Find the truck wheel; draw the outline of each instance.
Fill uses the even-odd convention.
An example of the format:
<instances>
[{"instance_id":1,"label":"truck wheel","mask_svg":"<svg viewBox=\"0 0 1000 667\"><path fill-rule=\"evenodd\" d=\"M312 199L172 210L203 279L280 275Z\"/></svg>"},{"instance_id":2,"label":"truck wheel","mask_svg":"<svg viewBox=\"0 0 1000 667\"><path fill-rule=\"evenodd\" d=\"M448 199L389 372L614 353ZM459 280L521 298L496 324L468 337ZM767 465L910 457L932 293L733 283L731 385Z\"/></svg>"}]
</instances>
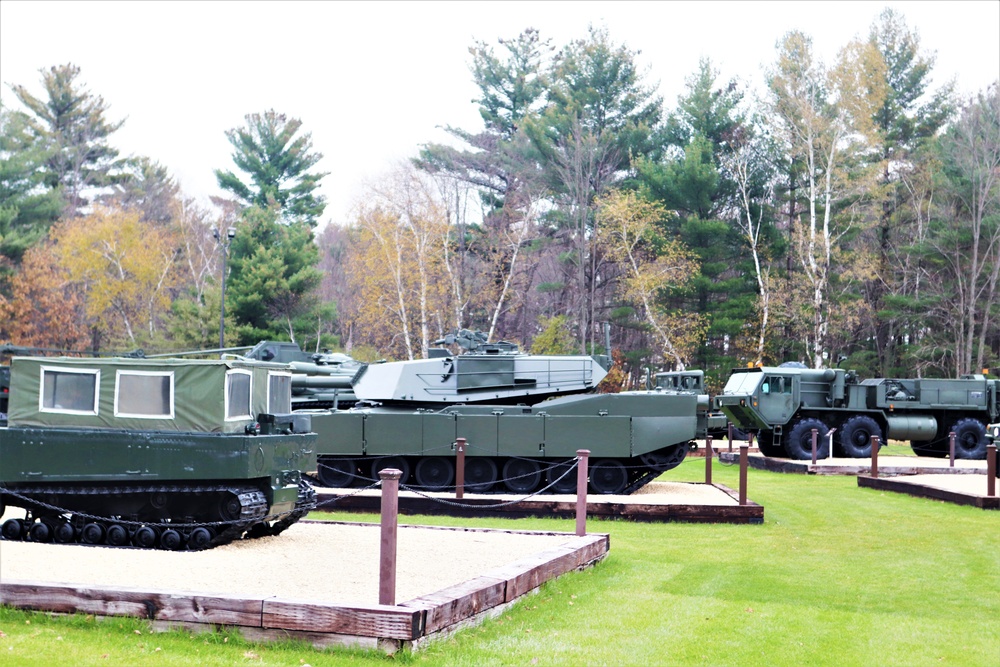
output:
<instances>
[{"instance_id":1,"label":"truck wheel","mask_svg":"<svg viewBox=\"0 0 1000 667\"><path fill-rule=\"evenodd\" d=\"M757 441L757 446L761 454L770 457L785 457L785 451L782 446L774 444L774 431L762 431L758 434Z\"/></svg>"},{"instance_id":2,"label":"truck wheel","mask_svg":"<svg viewBox=\"0 0 1000 667\"><path fill-rule=\"evenodd\" d=\"M838 442L845 456L852 458L869 458L871 453L872 437L877 436L884 445L883 433L877 422L870 417L862 415L856 415L846 421L839 432Z\"/></svg>"},{"instance_id":3,"label":"truck wheel","mask_svg":"<svg viewBox=\"0 0 1000 667\"><path fill-rule=\"evenodd\" d=\"M956 434L955 449L955 458L966 459L986 459L987 443L985 426L979 420L972 418L964 418L955 423L952 429Z\"/></svg>"},{"instance_id":4,"label":"truck wheel","mask_svg":"<svg viewBox=\"0 0 1000 667\"><path fill-rule=\"evenodd\" d=\"M790 458L798 460L812 460L812 430L817 429L817 458L824 458L828 457L829 443L827 436L828 430L825 424L817 418L806 418L797 422L792 429L785 440L784 445L785 450Z\"/></svg>"}]
</instances>

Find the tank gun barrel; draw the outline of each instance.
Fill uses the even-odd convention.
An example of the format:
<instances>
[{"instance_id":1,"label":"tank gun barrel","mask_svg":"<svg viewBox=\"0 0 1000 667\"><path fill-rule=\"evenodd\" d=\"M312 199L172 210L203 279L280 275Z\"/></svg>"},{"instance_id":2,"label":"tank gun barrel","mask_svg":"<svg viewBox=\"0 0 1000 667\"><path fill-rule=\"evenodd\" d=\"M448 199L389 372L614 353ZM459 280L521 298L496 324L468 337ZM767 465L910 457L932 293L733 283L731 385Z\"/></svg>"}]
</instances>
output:
<instances>
[{"instance_id":1,"label":"tank gun barrel","mask_svg":"<svg viewBox=\"0 0 1000 667\"><path fill-rule=\"evenodd\" d=\"M353 377L345 375L309 375L298 373L292 374L292 388L299 388L322 389L350 389L352 385L351 381Z\"/></svg>"}]
</instances>

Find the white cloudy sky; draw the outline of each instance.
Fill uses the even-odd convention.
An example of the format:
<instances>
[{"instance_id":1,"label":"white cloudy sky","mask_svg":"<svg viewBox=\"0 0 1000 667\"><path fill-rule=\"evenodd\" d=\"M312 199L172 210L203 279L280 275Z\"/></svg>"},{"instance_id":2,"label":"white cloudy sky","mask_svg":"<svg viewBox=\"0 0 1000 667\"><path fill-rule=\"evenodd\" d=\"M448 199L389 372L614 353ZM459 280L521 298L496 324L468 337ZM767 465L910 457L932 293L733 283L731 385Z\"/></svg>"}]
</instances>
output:
<instances>
[{"instance_id":1,"label":"white cloudy sky","mask_svg":"<svg viewBox=\"0 0 1000 667\"><path fill-rule=\"evenodd\" d=\"M318 168L330 173L321 186L328 203L325 220L346 221L351 204L363 194L362 182L389 170L395 162L414 155L422 143L444 141L443 125L479 130L467 49L476 39L491 42L534 26L557 47L586 35L588 25L606 26L613 40L637 51L650 83L657 83L669 110L701 57L708 56L724 77L739 77L751 84L759 84L761 68L773 62L776 39L795 28L812 36L817 53L828 63L853 36L864 36L885 5L900 9L926 51L936 53L935 84L955 77L960 92L975 93L1000 78L1000 2L989 0L938 2L722 2L512 2L64 2L4 0L0 4L0 96L6 105L18 106L7 84L21 84L41 96L39 69L70 62L82 67L81 80L110 104L110 119L128 118L112 140L123 154L147 155L169 168L187 194L204 202L217 191L213 170L233 168L224 131L242 124L245 114L272 109L302 119L323 159Z\"/></svg>"}]
</instances>

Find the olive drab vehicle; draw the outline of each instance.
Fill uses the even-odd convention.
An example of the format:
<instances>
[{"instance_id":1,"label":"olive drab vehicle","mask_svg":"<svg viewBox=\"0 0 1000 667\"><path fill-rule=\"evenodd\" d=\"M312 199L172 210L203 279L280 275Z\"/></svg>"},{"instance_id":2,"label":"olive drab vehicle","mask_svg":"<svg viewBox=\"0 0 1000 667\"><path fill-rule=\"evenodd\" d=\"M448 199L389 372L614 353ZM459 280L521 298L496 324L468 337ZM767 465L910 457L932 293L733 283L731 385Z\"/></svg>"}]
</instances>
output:
<instances>
[{"instance_id":1,"label":"olive drab vehicle","mask_svg":"<svg viewBox=\"0 0 1000 667\"><path fill-rule=\"evenodd\" d=\"M696 437L702 437L698 423L699 405L708 400L693 393L660 390L603 394L592 393L611 365L608 357L580 355L555 356L523 354L511 342L487 343L483 333L462 331L435 344L460 346L459 353L437 347L428 359L366 366L352 383L360 403L349 411L311 412L313 429L318 433L318 478L327 487L343 487L377 478L377 471L390 466L403 471L402 481L433 491L449 487L455 480L455 444L458 437L466 440L465 488L479 492L503 489L515 493L576 491L575 475L567 474L578 449L590 449L590 489L597 493L628 493L682 462Z\"/></svg>"},{"instance_id":2,"label":"olive drab vehicle","mask_svg":"<svg viewBox=\"0 0 1000 667\"><path fill-rule=\"evenodd\" d=\"M839 369L806 369L782 367L735 369L716 403L735 425L758 434L760 451L767 456L785 456L795 459L809 459L812 455L812 431L816 429L818 455L825 458L829 453L829 430L836 429L833 440L835 455L857 458L870 457L873 435L883 444L889 439L908 441L917 455L943 457L949 454L951 432L956 434L956 458L983 459L986 455L986 424L1000 418L1000 380L990 380L981 375L966 375L959 379L858 379L856 372Z\"/></svg>"},{"instance_id":3,"label":"olive drab vehicle","mask_svg":"<svg viewBox=\"0 0 1000 667\"><path fill-rule=\"evenodd\" d=\"M291 412L291 371L284 365L238 360L14 357L11 362L8 425L0 429L0 506L23 508L25 517L7 519L0 528L3 539L171 549L203 549L241 538L278 534L315 506L315 493L300 472L315 469L315 434L311 432L308 416Z\"/></svg>"}]
</instances>

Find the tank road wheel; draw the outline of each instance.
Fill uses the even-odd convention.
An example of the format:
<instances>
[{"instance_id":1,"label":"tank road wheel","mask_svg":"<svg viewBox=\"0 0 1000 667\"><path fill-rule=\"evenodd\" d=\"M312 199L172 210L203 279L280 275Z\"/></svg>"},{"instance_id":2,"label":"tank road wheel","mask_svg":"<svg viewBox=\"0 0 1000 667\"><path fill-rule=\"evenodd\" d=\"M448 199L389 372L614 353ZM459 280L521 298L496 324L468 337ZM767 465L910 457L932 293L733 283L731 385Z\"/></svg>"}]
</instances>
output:
<instances>
[{"instance_id":1,"label":"tank road wheel","mask_svg":"<svg viewBox=\"0 0 1000 667\"><path fill-rule=\"evenodd\" d=\"M73 525L67 521L61 521L56 528L54 536L55 541L61 543L73 543L76 539L76 531Z\"/></svg>"},{"instance_id":2,"label":"tank road wheel","mask_svg":"<svg viewBox=\"0 0 1000 667\"><path fill-rule=\"evenodd\" d=\"M183 539L178 531L174 529L165 529L161 535L160 544L162 548L171 551L180 549L183 543Z\"/></svg>"},{"instance_id":3,"label":"tank road wheel","mask_svg":"<svg viewBox=\"0 0 1000 667\"><path fill-rule=\"evenodd\" d=\"M539 464L535 461L527 459L511 458L503 465L503 484L509 491L519 494L528 493L536 489L541 481L542 476Z\"/></svg>"},{"instance_id":4,"label":"tank road wheel","mask_svg":"<svg viewBox=\"0 0 1000 667\"><path fill-rule=\"evenodd\" d=\"M877 436L882 445L884 441L882 430L876 421L868 416L856 415L847 420L843 425L838 434L838 441L840 448L846 457L853 458L871 458L872 437Z\"/></svg>"},{"instance_id":5,"label":"tank road wheel","mask_svg":"<svg viewBox=\"0 0 1000 667\"><path fill-rule=\"evenodd\" d=\"M143 548L151 548L155 545L157 537L157 533L152 527L146 526L141 526L135 533L133 537L133 544L138 547Z\"/></svg>"},{"instance_id":6,"label":"tank road wheel","mask_svg":"<svg viewBox=\"0 0 1000 667\"><path fill-rule=\"evenodd\" d=\"M464 489L473 493L482 493L490 491L497 480L498 471L496 464L491 458L485 457L469 457L465 459L465 476Z\"/></svg>"},{"instance_id":7,"label":"tank road wheel","mask_svg":"<svg viewBox=\"0 0 1000 667\"><path fill-rule=\"evenodd\" d=\"M546 473L546 485L550 485L550 492L558 494L572 494L576 492L577 488L577 476L574 464L574 460L572 459L563 462L555 463L549 467Z\"/></svg>"},{"instance_id":8,"label":"tank road wheel","mask_svg":"<svg viewBox=\"0 0 1000 667\"><path fill-rule=\"evenodd\" d=\"M410 466L405 458L398 456L390 456L376 459L371 466L371 476L373 481L379 481L379 472L384 469L393 468L400 470L402 474L399 480L400 486L408 482L410 474Z\"/></svg>"},{"instance_id":9,"label":"tank road wheel","mask_svg":"<svg viewBox=\"0 0 1000 667\"><path fill-rule=\"evenodd\" d=\"M357 480L357 465L355 459L348 459L324 457L318 463L317 476L325 488L350 488Z\"/></svg>"},{"instance_id":10,"label":"tank road wheel","mask_svg":"<svg viewBox=\"0 0 1000 667\"><path fill-rule=\"evenodd\" d=\"M123 526L118 524L112 524L107 529L106 542L111 546L118 547L123 546L129 542L128 530Z\"/></svg>"},{"instance_id":11,"label":"tank road wheel","mask_svg":"<svg viewBox=\"0 0 1000 667\"><path fill-rule=\"evenodd\" d=\"M188 548L191 550L201 550L207 547L211 541L213 537L209 529L202 527L198 527L193 530L190 535L188 541Z\"/></svg>"},{"instance_id":12,"label":"tank road wheel","mask_svg":"<svg viewBox=\"0 0 1000 667\"><path fill-rule=\"evenodd\" d=\"M13 541L22 539L25 534L24 520L19 519L9 519L3 523L0 533L4 539Z\"/></svg>"},{"instance_id":13,"label":"tank road wheel","mask_svg":"<svg viewBox=\"0 0 1000 667\"><path fill-rule=\"evenodd\" d=\"M85 544L95 545L103 542L105 533L104 527L100 524L91 522L85 525L81 532L81 541Z\"/></svg>"},{"instance_id":14,"label":"tank road wheel","mask_svg":"<svg viewBox=\"0 0 1000 667\"><path fill-rule=\"evenodd\" d=\"M797 422L788 435L784 443L785 450L790 458L798 460L810 460L812 456L812 429L817 429L817 458L827 458L829 449L829 442L827 437L828 429L822 421L814 418L806 418Z\"/></svg>"},{"instance_id":15,"label":"tank road wheel","mask_svg":"<svg viewBox=\"0 0 1000 667\"><path fill-rule=\"evenodd\" d=\"M222 521L234 521L240 518L243 509L239 497L231 493L226 493L219 503L219 516Z\"/></svg>"},{"instance_id":16,"label":"tank road wheel","mask_svg":"<svg viewBox=\"0 0 1000 667\"><path fill-rule=\"evenodd\" d=\"M621 462L613 459L604 459L596 462L590 469L590 491L599 494L621 494L627 486L628 478L628 471Z\"/></svg>"},{"instance_id":17,"label":"tank road wheel","mask_svg":"<svg viewBox=\"0 0 1000 667\"><path fill-rule=\"evenodd\" d=\"M51 527L46 523L42 521L37 522L32 524L28 533L29 538L32 542L47 543L51 541L53 536Z\"/></svg>"},{"instance_id":18,"label":"tank road wheel","mask_svg":"<svg viewBox=\"0 0 1000 667\"><path fill-rule=\"evenodd\" d=\"M974 418L964 418L955 423L951 430L956 433L955 448L955 457L962 459L985 459L988 445L985 426L978 420Z\"/></svg>"},{"instance_id":19,"label":"tank road wheel","mask_svg":"<svg viewBox=\"0 0 1000 667\"><path fill-rule=\"evenodd\" d=\"M786 454L783 447L774 443L774 431L761 431L756 438L757 446L761 454L768 457L784 457ZM810 460L811 458L811 440L810 442Z\"/></svg>"},{"instance_id":20,"label":"tank road wheel","mask_svg":"<svg viewBox=\"0 0 1000 667\"><path fill-rule=\"evenodd\" d=\"M455 467L452 459L434 456L421 458L417 464L414 471L416 484L428 491L443 491L453 483L455 474Z\"/></svg>"}]
</instances>

